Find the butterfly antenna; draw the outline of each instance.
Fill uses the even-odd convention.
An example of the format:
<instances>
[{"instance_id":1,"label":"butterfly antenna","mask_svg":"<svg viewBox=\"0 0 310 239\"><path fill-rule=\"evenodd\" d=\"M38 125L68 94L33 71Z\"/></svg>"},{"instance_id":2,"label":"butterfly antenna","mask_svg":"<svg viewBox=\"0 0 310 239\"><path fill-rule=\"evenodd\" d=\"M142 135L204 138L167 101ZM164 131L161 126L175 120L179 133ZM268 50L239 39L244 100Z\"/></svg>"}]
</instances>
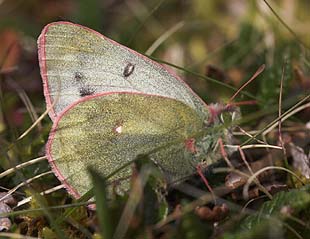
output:
<instances>
[{"instance_id":1,"label":"butterfly antenna","mask_svg":"<svg viewBox=\"0 0 310 239\"><path fill-rule=\"evenodd\" d=\"M249 84L260 74L262 73L265 68L265 64L264 64L262 65L261 65L251 78L237 90L233 96L229 99L228 105L231 104L231 103L240 92Z\"/></svg>"},{"instance_id":2,"label":"butterfly antenna","mask_svg":"<svg viewBox=\"0 0 310 239\"><path fill-rule=\"evenodd\" d=\"M249 105L253 105L257 103L257 101L255 100L248 100L250 101L246 101L234 102L233 105L236 106ZM232 104L231 102L230 104Z\"/></svg>"}]
</instances>

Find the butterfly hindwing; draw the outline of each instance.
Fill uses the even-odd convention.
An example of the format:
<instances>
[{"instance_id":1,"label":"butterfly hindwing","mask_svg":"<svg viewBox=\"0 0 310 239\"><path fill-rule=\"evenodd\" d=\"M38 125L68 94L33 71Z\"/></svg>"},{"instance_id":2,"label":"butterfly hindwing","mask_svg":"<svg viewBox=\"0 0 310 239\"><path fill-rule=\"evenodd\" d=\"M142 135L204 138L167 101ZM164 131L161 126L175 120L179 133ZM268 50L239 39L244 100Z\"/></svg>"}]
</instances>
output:
<instances>
[{"instance_id":1,"label":"butterfly hindwing","mask_svg":"<svg viewBox=\"0 0 310 239\"><path fill-rule=\"evenodd\" d=\"M194 172L197 163L185 146L185 140L203 130L204 119L194 110L182 102L174 99L151 95L127 93L115 93L109 94L106 93L85 97L73 104L59 115L55 121L47 145L47 155L55 173L73 196L78 197L88 191L91 187L91 183L87 173L87 167L92 165L106 176L143 153L147 155L162 169L168 180L176 180ZM130 177L132 170L128 167L118 174L113 179Z\"/></svg>"}]
</instances>

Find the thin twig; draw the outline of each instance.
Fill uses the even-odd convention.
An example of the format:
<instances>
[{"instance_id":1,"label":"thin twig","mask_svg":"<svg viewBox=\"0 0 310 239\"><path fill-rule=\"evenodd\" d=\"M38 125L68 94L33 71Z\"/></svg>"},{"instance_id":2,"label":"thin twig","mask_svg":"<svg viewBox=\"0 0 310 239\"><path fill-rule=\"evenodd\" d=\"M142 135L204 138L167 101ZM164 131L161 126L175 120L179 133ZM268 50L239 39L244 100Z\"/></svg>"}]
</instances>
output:
<instances>
[{"instance_id":1,"label":"thin twig","mask_svg":"<svg viewBox=\"0 0 310 239\"><path fill-rule=\"evenodd\" d=\"M288 113L284 116L283 117L284 113L282 116L283 116L281 121L283 122L284 121L295 114L309 107L310 107L310 102L308 103L307 103L303 105L302 105ZM265 135L269 133L271 131L278 126L279 122L279 119L277 119L277 121L266 129L264 130L263 135ZM310 96L308 97L306 98L310 98Z\"/></svg>"},{"instance_id":2,"label":"thin twig","mask_svg":"<svg viewBox=\"0 0 310 239\"><path fill-rule=\"evenodd\" d=\"M165 32L146 50L145 55L152 55L155 50L166 40L172 35L184 26L184 21L181 21Z\"/></svg>"},{"instance_id":3,"label":"thin twig","mask_svg":"<svg viewBox=\"0 0 310 239\"><path fill-rule=\"evenodd\" d=\"M309 50L310 49L299 37L284 21L274 10L268 2L269 1L264 0L265 3L268 7L278 20L295 38L301 45Z\"/></svg>"},{"instance_id":4,"label":"thin twig","mask_svg":"<svg viewBox=\"0 0 310 239\"><path fill-rule=\"evenodd\" d=\"M40 237L36 237L26 236L21 234L15 233L4 232L0 232L0 237L3 238L8 238L23 239L41 239Z\"/></svg>"},{"instance_id":5,"label":"thin twig","mask_svg":"<svg viewBox=\"0 0 310 239\"><path fill-rule=\"evenodd\" d=\"M254 173L252 169L248 163L244 154L243 149L242 151L241 147L238 147L239 152L242 159L252 176L254 175ZM261 190L262 191L267 195L269 199L272 199L272 195L268 192L268 190L264 188L264 187L260 182L257 177L253 180L255 183Z\"/></svg>"},{"instance_id":6,"label":"thin twig","mask_svg":"<svg viewBox=\"0 0 310 239\"><path fill-rule=\"evenodd\" d=\"M265 144L251 144L253 145L248 145L240 146L241 149L258 148L270 148L282 150L282 147L273 145Z\"/></svg>"},{"instance_id":7,"label":"thin twig","mask_svg":"<svg viewBox=\"0 0 310 239\"><path fill-rule=\"evenodd\" d=\"M41 196L46 195L52 193L61 189L65 188L63 184L59 184L61 185L58 185L52 188L46 190L40 193ZM30 202L32 200L32 196L25 198L17 203L17 204L14 208L14 209L19 207L25 204Z\"/></svg>"},{"instance_id":8,"label":"thin twig","mask_svg":"<svg viewBox=\"0 0 310 239\"><path fill-rule=\"evenodd\" d=\"M268 170L272 170L272 169L285 171L293 175L303 184L304 184L301 178L296 174L290 170L287 169L282 167L276 166L269 166L261 169L256 172L251 176L248 179L246 184L244 185L243 190L243 196L244 198L248 198L249 197L248 193L249 187L258 175Z\"/></svg>"},{"instance_id":9,"label":"thin twig","mask_svg":"<svg viewBox=\"0 0 310 239\"><path fill-rule=\"evenodd\" d=\"M20 164L16 165L16 166L6 170L7 171L5 171L1 173L0 174L0 180L3 176L4 177L10 174L15 172L15 171L26 167L30 165L32 165L36 163L41 161L46 160L46 156L41 156L43 157L36 158Z\"/></svg>"},{"instance_id":10,"label":"thin twig","mask_svg":"<svg viewBox=\"0 0 310 239\"><path fill-rule=\"evenodd\" d=\"M220 149L222 157L223 157L227 164L231 169L234 169L234 166L233 165L228 158L227 154L224 148L224 144L223 143L222 138L219 138L218 143L220 145Z\"/></svg>"},{"instance_id":11,"label":"thin twig","mask_svg":"<svg viewBox=\"0 0 310 239\"><path fill-rule=\"evenodd\" d=\"M24 181L8 191L6 195L1 198L0 197L0 201L4 200L7 197L12 194L18 189L21 187L26 185L37 179L47 175L53 173L52 171L48 171L43 173L42 173L35 176L26 180L27 181Z\"/></svg>"}]
</instances>

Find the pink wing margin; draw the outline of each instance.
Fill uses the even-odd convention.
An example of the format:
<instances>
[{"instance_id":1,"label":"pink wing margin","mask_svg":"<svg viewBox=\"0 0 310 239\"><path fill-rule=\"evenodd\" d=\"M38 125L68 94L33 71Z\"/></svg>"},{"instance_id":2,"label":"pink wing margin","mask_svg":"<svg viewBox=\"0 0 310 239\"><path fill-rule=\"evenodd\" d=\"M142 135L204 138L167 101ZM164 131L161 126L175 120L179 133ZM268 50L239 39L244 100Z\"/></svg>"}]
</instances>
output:
<instances>
[{"instance_id":1,"label":"pink wing margin","mask_svg":"<svg viewBox=\"0 0 310 239\"><path fill-rule=\"evenodd\" d=\"M194 95L207 107L207 105L186 83L169 68L152 60L141 54L135 51L108 38L96 31L87 27L78 24L62 21L57 22L53 22L45 26L42 31L38 39L38 54L40 69L40 73L42 78L44 94L47 106L50 110L49 115L53 122L56 119L57 115L52 105L53 103L49 93L49 88L47 72L46 59L46 49L45 51L46 43L46 34L48 31L50 26L64 24L76 26L84 29L90 32L95 34L104 40L108 41L113 44L122 47L126 49L132 53L157 66L165 70L176 79L186 86L192 93Z\"/></svg>"},{"instance_id":2,"label":"pink wing margin","mask_svg":"<svg viewBox=\"0 0 310 239\"><path fill-rule=\"evenodd\" d=\"M55 120L56 114L53 108L52 109L52 104L51 99L49 95L48 82L47 72L46 59L46 53L45 49L46 43L46 36L45 38L46 32L47 32L50 25L50 24L46 26L45 26L40 35L37 42L38 48L38 55L40 70L41 77L43 82L43 89L46 102L47 108L50 108L49 115L53 122Z\"/></svg>"}]
</instances>

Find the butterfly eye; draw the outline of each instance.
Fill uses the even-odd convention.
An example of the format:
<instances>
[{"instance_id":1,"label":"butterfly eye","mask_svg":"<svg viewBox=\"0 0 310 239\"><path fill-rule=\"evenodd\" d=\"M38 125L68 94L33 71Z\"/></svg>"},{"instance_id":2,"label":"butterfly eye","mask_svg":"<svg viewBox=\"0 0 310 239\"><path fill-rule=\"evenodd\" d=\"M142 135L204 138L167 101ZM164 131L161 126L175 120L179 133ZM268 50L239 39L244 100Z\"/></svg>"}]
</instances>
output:
<instances>
[{"instance_id":1,"label":"butterfly eye","mask_svg":"<svg viewBox=\"0 0 310 239\"><path fill-rule=\"evenodd\" d=\"M123 76L126 77L130 76L133 72L135 68L135 65L131 63L128 63L125 67L123 72Z\"/></svg>"}]
</instances>

